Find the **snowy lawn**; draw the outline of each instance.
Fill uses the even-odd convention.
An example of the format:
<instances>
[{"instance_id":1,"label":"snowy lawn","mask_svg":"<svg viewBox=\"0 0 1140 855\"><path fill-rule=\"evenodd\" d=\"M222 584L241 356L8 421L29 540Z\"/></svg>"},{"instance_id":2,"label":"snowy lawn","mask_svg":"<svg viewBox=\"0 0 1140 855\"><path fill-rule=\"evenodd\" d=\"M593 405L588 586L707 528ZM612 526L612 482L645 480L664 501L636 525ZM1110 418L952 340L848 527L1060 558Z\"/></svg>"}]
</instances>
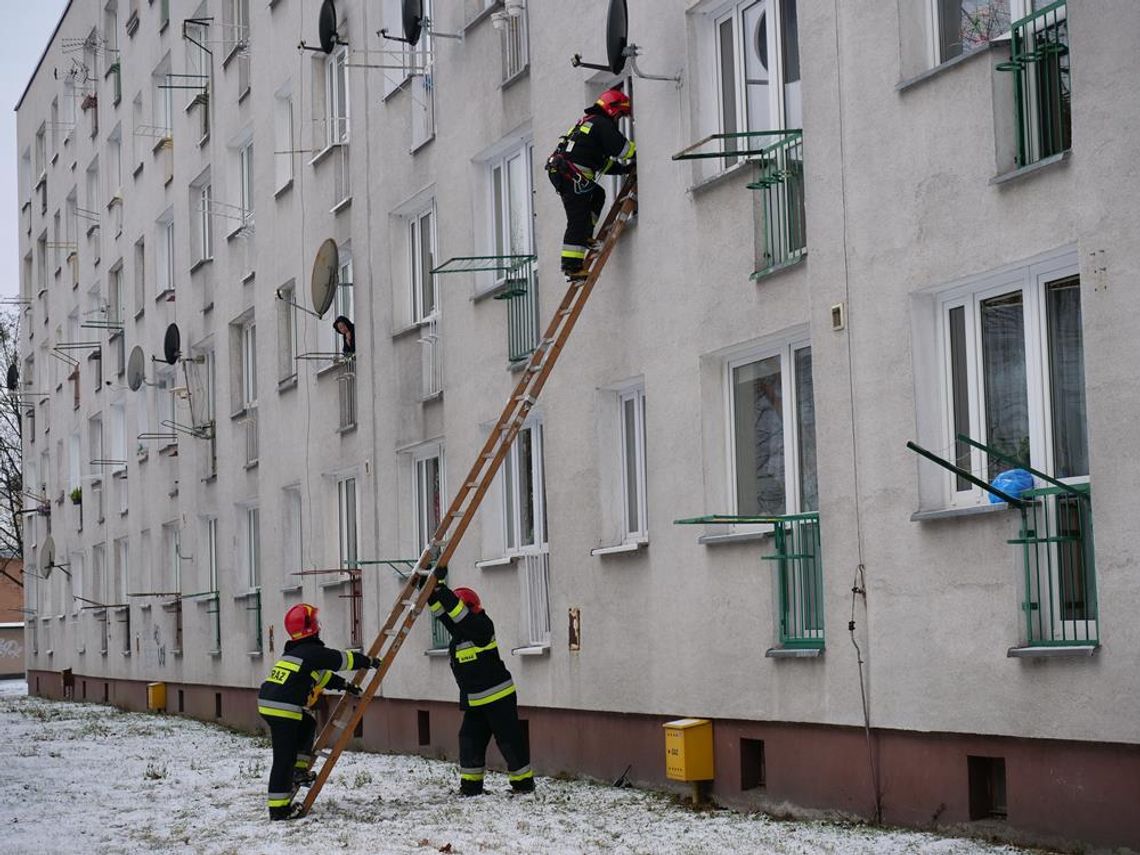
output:
<instances>
[{"instance_id":1,"label":"snowy lawn","mask_svg":"<svg viewBox=\"0 0 1140 855\"><path fill-rule=\"evenodd\" d=\"M505 775L488 775L489 795L470 800L458 797L455 765L418 757L344 753L307 818L270 824L265 803L269 756L268 741L184 718L124 712L103 705L47 701L27 696L23 681L0 681L0 740L8 763L0 784L0 850L16 853L280 853L341 851L355 853L651 853L830 853L976 855L1020 850L914 832L809 822L783 822L722 810L693 812L668 796L590 782L539 778L535 795L510 797Z\"/></svg>"}]
</instances>

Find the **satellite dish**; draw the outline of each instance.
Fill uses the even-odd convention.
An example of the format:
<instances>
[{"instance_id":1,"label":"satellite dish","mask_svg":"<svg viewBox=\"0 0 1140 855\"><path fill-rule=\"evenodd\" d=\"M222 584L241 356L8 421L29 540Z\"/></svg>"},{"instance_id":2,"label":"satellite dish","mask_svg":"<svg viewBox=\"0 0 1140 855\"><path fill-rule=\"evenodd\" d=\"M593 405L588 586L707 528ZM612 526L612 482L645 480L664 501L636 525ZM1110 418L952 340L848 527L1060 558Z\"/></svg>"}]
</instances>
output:
<instances>
[{"instance_id":1,"label":"satellite dish","mask_svg":"<svg viewBox=\"0 0 1140 855\"><path fill-rule=\"evenodd\" d=\"M422 0L402 0L402 21L405 40L413 47L417 44L422 31L423 14L422 7Z\"/></svg>"},{"instance_id":2,"label":"satellite dish","mask_svg":"<svg viewBox=\"0 0 1140 855\"><path fill-rule=\"evenodd\" d=\"M626 61L625 49L627 45L628 29L628 13L626 0L610 0L608 15L606 37L607 55L611 72L617 76L623 71Z\"/></svg>"},{"instance_id":3,"label":"satellite dish","mask_svg":"<svg viewBox=\"0 0 1140 855\"><path fill-rule=\"evenodd\" d=\"M322 50L327 54L332 52L339 40L337 32L337 17L333 0L323 0L319 13L318 28L319 43Z\"/></svg>"},{"instance_id":4,"label":"satellite dish","mask_svg":"<svg viewBox=\"0 0 1140 855\"><path fill-rule=\"evenodd\" d=\"M6 378L6 386L9 391L15 391L17 388L19 380L19 372L18 367L14 361L8 368Z\"/></svg>"},{"instance_id":5,"label":"satellite dish","mask_svg":"<svg viewBox=\"0 0 1140 855\"><path fill-rule=\"evenodd\" d=\"M55 551L54 540L51 535L48 535L41 546L39 560L39 570L42 577L47 578L55 565Z\"/></svg>"},{"instance_id":6,"label":"satellite dish","mask_svg":"<svg viewBox=\"0 0 1140 855\"><path fill-rule=\"evenodd\" d=\"M311 293L314 309L319 317L323 317L332 304L337 286L337 279L339 267L339 252L335 241L329 238L322 243L317 252L314 262L311 280Z\"/></svg>"},{"instance_id":7,"label":"satellite dish","mask_svg":"<svg viewBox=\"0 0 1140 855\"><path fill-rule=\"evenodd\" d=\"M164 336L163 349L165 362L171 365L176 364L181 355L180 350L181 337L180 336L180 331L176 323L171 323L167 328Z\"/></svg>"},{"instance_id":8,"label":"satellite dish","mask_svg":"<svg viewBox=\"0 0 1140 855\"><path fill-rule=\"evenodd\" d=\"M137 345L131 350L128 360L127 367L127 383L131 391L137 391L143 385L145 378L145 355L141 346Z\"/></svg>"}]
</instances>

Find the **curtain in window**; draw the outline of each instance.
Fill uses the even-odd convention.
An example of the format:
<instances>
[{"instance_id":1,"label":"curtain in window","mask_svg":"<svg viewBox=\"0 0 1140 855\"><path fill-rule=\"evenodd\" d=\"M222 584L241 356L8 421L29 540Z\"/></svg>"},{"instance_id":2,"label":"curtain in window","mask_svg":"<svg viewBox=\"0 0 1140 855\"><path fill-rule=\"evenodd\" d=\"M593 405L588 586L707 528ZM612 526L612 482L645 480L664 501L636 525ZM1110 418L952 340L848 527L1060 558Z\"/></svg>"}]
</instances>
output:
<instances>
[{"instance_id":1,"label":"curtain in window","mask_svg":"<svg viewBox=\"0 0 1140 855\"><path fill-rule=\"evenodd\" d=\"M1053 463L1055 476L1060 478L1089 475L1086 427L1086 406L1084 382L1082 332L1079 277L1072 278L1046 284L1046 304L1051 412L1053 440Z\"/></svg>"},{"instance_id":2,"label":"curtain in window","mask_svg":"<svg viewBox=\"0 0 1140 855\"><path fill-rule=\"evenodd\" d=\"M781 392L781 378L780 357L774 356L733 369L733 376L737 495L737 513L741 515L781 515L785 513L784 437Z\"/></svg>"},{"instance_id":3,"label":"curtain in window","mask_svg":"<svg viewBox=\"0 0 1140 855\"><path fill-rule=\"evenodd\" d=\"M940 45L940 61L944 62L956 56L973 51L1009 30L1011 21L1009 0L939 0L938 6Z\"/></svg>"},{"instance_id":4,"label":"curtain in window","mask_svg":"<svg viewBox=\"0 0 1140 855\"><path fill-rule=\"evenodd\" d=\"M1025 339L1022 292L1019 291L982 301L980 305L987 445L1028 464L1030 456L1027 381L1025 355ZM1012 466L991 457L987 474L989 479Z\"/></svg>"}]
</instances>

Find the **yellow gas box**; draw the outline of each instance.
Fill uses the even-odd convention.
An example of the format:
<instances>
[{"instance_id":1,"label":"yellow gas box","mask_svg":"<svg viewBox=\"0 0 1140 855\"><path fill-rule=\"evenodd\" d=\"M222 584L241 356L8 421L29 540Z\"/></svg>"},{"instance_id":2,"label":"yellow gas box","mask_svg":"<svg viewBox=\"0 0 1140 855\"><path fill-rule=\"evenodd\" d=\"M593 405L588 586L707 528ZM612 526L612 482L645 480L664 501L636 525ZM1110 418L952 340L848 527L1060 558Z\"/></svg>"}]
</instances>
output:
<instances>
[{"instance_id":1,"label":"yellow gas box","mask_svg":"<svg viewBox=\"0 0 1140 855\"><path fill-rule=\"evenodd\" d=\"M668 778L681 781L705 781L714 779L712 722L708 720L687 718L665 723L666 770Z\"/></svg>"},{"instance_id":2,"label":"yellow gas box","mask_svg":"<svg viewBox=\"0 0 1140 855\"><path fill-rule=\"evenodd\" d=\"M163 682L153 682L147 684L147 704L148 710L157 711L165 711L166 707L166 684Z\"/></svg>"}]
</instances>

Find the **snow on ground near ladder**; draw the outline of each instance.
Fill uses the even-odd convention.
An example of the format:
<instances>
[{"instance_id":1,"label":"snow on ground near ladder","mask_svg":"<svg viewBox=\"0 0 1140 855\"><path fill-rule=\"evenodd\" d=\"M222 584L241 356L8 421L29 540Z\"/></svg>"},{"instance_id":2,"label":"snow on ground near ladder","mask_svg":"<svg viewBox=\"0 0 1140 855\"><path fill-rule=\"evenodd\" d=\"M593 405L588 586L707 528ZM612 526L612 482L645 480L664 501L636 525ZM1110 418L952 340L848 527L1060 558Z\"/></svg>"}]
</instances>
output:
<instances>
[{"instance_id":1,"label":"snow on ground near ladder","mask_svg":"<svg viewBox=\"0 0 1140 855\"><path fill-rule=\"evenodd\" d=\"M781 822L722 810L697 813L676 805L668 796L592 783L538 778L535 796L510 797L505 775L488 775L489 796L460 800L454 764L417 757L345 752L307 818L270 824L265 803L269 757L268 742L182 717L123 712L104 705L47 701L27 696L23 681L0 681L0 745L4 746L6 772L0 779L0 850L16 853L283 853L336 851L354 853L626 853L831 853L971 855L1019 850L927 834L818 823Z\"/></svg>"}]
</instances>

